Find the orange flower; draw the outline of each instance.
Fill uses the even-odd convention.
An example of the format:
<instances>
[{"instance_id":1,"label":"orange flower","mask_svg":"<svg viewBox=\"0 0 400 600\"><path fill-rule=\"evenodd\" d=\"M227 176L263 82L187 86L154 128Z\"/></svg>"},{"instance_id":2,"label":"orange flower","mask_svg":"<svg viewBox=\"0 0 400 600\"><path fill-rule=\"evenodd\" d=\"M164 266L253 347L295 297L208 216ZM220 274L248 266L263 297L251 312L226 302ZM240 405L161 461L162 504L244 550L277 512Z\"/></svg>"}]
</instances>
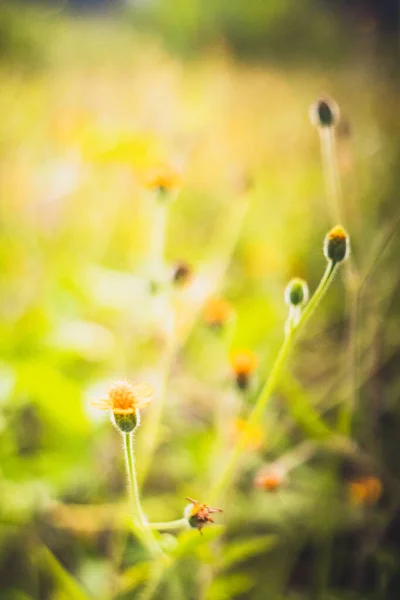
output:
<instances>
[{"instance_id":1,"label":"orange flower","mask_svg":"<svg viewBox=\"0 0 400 600\"><path fill-rule=\"evenodd\" d=\"M264 431L260 425L249 425L245 419L239 418L234 421L234 430L235 438L241 440L244 435L244 447L250 451L254 451L258 449L262 446L264 439Z\"/></svg>"},{"instance_id":2,"label":"orange flower","mask_svg":"<svg viewBox=\"0 0 400 600\"><path fill-rule=\"evenodd\" d=\"M361 504L373 505L377 503L381 496L383 491L383 487L381 481L377 478L373 476L368 476L349 483L349 493L351 502L356 505L363 505Z\"/></svg>"},{"instance_id":3,"label":"orange flower","mask_svg":"<svg viewBox=\"0 0 400 600\"><path fill-rule=\"evenodd\" d=\"M258 363L257 358L251 350L247 349L233 351L230 356L230 363L233 371L236 377L236 382L239 388L243 390L247 389L250 377L256 368Z\"/></svg>"},{"instance_id":4,"label":"orange flower","mask_svg":"<svg viewBox=\"0 0 400 600\"><path fill-rule=\"evenodd\" d=\"M116 415L129 415L135 413L137 409L145 408L149 405L152 399L154 392L153 388L146 383L137 383L123 379L113 383L108 392L108 396L100 400L91 402L92 406L102 410L111 410Z\"/></svg>"},{"instance_id":5,"label":"orange flower","mask_svg":"<svg viewBox=\"0 0 400 600\"><path fill-rule=\"evenodd\" d=\"M201 534L202 532L202 528L209 522L213 523L214 521L210 515L219 512L223 512L222 509L212 508L193 499L186 496L186 498L191 504L186 507L185 512L185 517L192 528L197 528Z\"/></svg>"},{"instance_id":6,"label":"orange flower","mask_svg":"<svg viewBox=\"0 0 400 600\"><path fill-rule=\"evenodd\" d=\"M145 178L144 185L148 190L164 193L175 191L181 187L181 175L170 167L164 166L158 166L149 171Z\"/></svg>"},{"instance_id":7,"label":"orange flower","mask_svg":"<svg viewBox=\"0 0 400 600\"><path fill-rule=\"evenodd\" d=\"M210 298L207 303L205 307L204 314L204 319L207 324L213 327L221 327L230 317L233 313L233 309L230 303L226 300L222 298Z\"/></svg>"},{"instance_id":8,"label":"orange flower","mask_svg":"<svg viewBox=\"0 0 400 600\"><path fill-rule=\"evenodd\" d=\"M276 465L270 467L262 469L257 475L254 481L255 486L263 489L267 491L274 491L278 489L283 484L285 480L286 472L284 468Z\"/></svg>"}]
</instances>

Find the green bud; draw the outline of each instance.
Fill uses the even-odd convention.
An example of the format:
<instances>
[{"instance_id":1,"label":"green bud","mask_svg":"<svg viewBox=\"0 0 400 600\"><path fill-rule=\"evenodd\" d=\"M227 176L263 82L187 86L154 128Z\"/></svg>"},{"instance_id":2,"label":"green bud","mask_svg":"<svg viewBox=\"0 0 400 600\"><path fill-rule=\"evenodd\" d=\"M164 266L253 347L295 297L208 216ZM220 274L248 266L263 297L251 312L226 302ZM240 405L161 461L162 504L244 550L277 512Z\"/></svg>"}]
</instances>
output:
<instances>
[{"instance_id":1,"label":"green bud","mask_svg":"<svg viewBox=\"0 0 400 600\"><path fill-rule=\"evenodd\" d=\"M290 281L287 286L285 292L285 301L288 306L292 306L297 307L305 305L307 303L309 296L309 292L307 283L304 279L296 278Z\"/></svg>"},{"instance_id":2,"label":"green bud","mask_svg":"<svg viewBox=\"0 0 400 600\"><path fill-rule=\"evenodd\" d=\"M330 99L321 98L315 103L310 107L310 119L312 124L318 127L331 127L335 126L339 122L340 114L339 108L336 102Z\"/></svg>"},{"instance_id":3,"label":"green bud","mask_svg":"<svg viewBox=\"0 0 400 600\"><path fill-rule=\"evenodd\" d=\"M112 413L112 421L116 428L123 433L129 433L136 429L140 424L140 413L137 408L136 411L132 413L128 414L118 414Z\"/></svg>"},{"instance_id":4,"label":"green bud","mask_svg":"<svg viewBox=\"0 0 400 600\"><path fill-rule=\"evenodd\" d=\"M324 250L324 254L327 260L336 263L342 262L348 258L350 251L350 245L349 236L342 226L338 225L328 232L325 238L323 250Z\"/></svg>"}]
</instances>

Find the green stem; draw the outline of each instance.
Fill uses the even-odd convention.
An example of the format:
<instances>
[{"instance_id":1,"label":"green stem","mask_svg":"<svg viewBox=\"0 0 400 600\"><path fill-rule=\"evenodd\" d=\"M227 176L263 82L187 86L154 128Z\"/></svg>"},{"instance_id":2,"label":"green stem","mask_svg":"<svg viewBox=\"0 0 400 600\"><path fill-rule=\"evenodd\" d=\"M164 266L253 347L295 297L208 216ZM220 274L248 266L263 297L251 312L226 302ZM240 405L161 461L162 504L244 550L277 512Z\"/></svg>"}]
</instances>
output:
<instances>
[{"instance_id":1,"label":"green stem","mask_svg":"<svg viewBox=\"0 0 400 600\"><path fill-rule=\"evenodd\" d=\"M186 519L185 518L181 518L176 520L164 522L159 522L149 523L149 528L151 529L162 530L166 531L169 530L173 530L182 528L186 528L188 527L188 523Z\"/></svg>"},{"instance_id":2,"label":"green stem","mask_svg":"<svg viewBox=\"0 0 400 600\"><path fill-rule=\"evenodd\" d=\"M133 518L134 524L139 536L144 544L152 554L156 556L161 554L161 550L149 527L148 523L141 507L138 483L136 473L133 445L133 432L123 434L124 444L124 449L130 496L133 513Z\"/></svg>"},{"instance_id":3,"label":"green stem","mask_svg":"<svg viewBox=\"0 0 400 600\"><path fill-rule=\"evenodd\" d=\"M301 327L306 323L324 296L338 265L330 261L327 266L323 276L312 298L301 315L297 324L293 325L293 320L289 319L287 325L284 339L274 364L270 373L253 409L248 418L246 426L235 447L228 462L219 479L213 489L211 495L212 501L216 500L221 492L227 487L236 468L237 461L245 447L248 434L248 430L257 425L261 418L267 402L276 388L284 365L293 345L296 335Z\"/></svg>"}]
</instances>

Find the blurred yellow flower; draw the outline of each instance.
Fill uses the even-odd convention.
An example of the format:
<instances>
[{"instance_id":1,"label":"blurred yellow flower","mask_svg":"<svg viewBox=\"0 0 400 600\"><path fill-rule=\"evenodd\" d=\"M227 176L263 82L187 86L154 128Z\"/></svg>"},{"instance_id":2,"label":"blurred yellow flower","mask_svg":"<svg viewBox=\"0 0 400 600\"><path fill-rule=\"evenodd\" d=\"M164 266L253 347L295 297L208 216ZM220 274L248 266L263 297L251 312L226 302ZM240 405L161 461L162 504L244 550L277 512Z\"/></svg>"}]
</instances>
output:
<instances>
[{"instance_id":1,"label":"blurred yellow flower","mask_svg":"<svg viewBox=\"0 0 400 600\"><path fill-rule=\"evenodd\" d=\"M255 425L249 425L245 419L241 418L237 418L234 422L234 437L237 439L241 439L244 435L243 439L244 447L249 450L253 451L258 450L262 446L264 439L264 432L262 428L259 424Z\"/></svg>"},{"instance_id":2,"label":"blurred yellow flower","mask_svg":"<svg viewBox=\"0 0 400 600\"><path fill-rule=\"evenodd\" d=\"M154 392L153 388L148 383L137 383L123 379L113 383L109 390L106 398L96 401L92 401L91 405L101 410L111 410L116 415L127 415L135 413L137 409L145 408L149 405L152 399Z\"/></svg>"},{"instance_id":3,"label":"blurred yellow flower","mask_svg":"<svg viewBox=\"0 0 400 600\"><path fill-rule=\"evenodd\" d=\"M166 193L178 190L181 186L181 176L179 172L168 166L158 166L152 168L146 175L144 179L144 186L151 191Z\"/></svg>"},{"instance_id":4,"label":"blurred yellow flower","mask_svg":"<svg viewBox=\"0 0 400 600\"><path fill-rule=\"evenodd\" d=\"M233 308L231 304L226 300L222 298L210 298L206 304L204 311L204 319L206 323L210 326L215 327L219 327L225 324L230 317L233 313Z\"/></svg>"}]
</instances>

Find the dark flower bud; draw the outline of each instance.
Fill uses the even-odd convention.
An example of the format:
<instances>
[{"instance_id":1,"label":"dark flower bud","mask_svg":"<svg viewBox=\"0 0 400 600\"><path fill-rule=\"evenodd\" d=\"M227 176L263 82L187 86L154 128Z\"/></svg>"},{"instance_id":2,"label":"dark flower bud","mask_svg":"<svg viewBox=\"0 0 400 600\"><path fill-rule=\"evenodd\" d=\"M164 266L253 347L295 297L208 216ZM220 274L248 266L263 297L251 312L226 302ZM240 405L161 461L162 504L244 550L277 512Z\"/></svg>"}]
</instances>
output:
<instances>
[{"instance_id":1,"label":"dark flower bud","mask_svg":"<svg viewBox=\"0 0 400 600\"><path fill-rule=\"evenodd\" d=\"M307 282L299 278L295 278L290 281L287 286L285 292L285 301L288 306L292 306L296 307L305 305L308 301L309 293Z\"/></svg>"},{"instance_id":2,"label":"dark flower bud","mask_svg":"<svg viewBox=\"0 0 400 600\"><path fill-rule=\"evenodd\" d=\"M342 226L339 225L333 228L326 236L324 242L324 254L328 261L336 263L342 262L348 258L350 251L350 245L349 236Z\"/></svg>"},{"instance_id":3,"label":"dark flower bud","mask_svg":"<svg viewBox=\"0 0 400 600\"><path fill-rule=\"evenodd\" d=\"M318 127L331 127L335 126L339 122L340 114L339 108L336 102L331 99L321 98L315 103L310 107L310 119L312 124Z\"/></svg>"}]
</instances>

